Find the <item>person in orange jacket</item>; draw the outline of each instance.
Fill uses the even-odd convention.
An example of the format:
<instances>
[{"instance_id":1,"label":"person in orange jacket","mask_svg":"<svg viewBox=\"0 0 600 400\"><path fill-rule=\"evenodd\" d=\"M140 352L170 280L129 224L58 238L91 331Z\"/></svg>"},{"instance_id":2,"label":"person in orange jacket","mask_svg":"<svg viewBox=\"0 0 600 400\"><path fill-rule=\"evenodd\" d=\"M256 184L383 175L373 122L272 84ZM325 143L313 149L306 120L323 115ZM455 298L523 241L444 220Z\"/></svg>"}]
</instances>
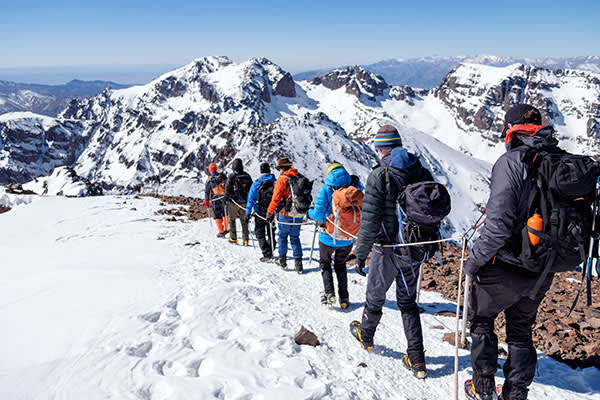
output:
<instances>
[{"instance_id":1,"label":"person in orange jacket","mask_svg":"<svg viewBox=\"0 0 600 400\"><path fill-rule=\"evenodd\" d=\"M284 269L287 268L288 236L292 248L295 261L295 270L299 273L303 273L302 256L302 246L300 240L300 230L303 217L293 217L284 211L280 211L281 207L280 204L284 204L291 196L288 182L290 176L295 176L299 175L298 170L292 167L292 162L286 157L279 159L276 168L282 172L275 183L272 199L267 210L267 220L273 221L277 211L279 211L278 220L279 224L278 235L278 241L279 257L275 262ZM288 225L290 224L299 224L297 225Z\"/></svg>"},{"instance_id":2,"label":"person in orange jacket","mask_svg":"<svg viewBox=\"0 0 600 400\"><path fill-rule=\"evenodd\" d=\"M208 209L213 209L213 217L215 220L218 231L217 237L224 238L227 232L227 221L224 198L225 192L225 185L226 179L225 175L219 172L216 163L211 163L208 168L210 176L205 185L205 195L204 206Z\"/></svg>"}]
</instances>

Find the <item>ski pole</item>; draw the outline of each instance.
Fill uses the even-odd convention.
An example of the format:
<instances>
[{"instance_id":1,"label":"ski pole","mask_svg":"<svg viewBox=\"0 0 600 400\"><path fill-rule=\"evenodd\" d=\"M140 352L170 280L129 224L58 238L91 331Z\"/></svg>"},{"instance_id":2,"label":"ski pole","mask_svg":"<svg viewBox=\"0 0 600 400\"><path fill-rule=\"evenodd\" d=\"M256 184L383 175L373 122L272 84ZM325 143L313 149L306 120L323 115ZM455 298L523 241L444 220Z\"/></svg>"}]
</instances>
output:
<instances>
[{"instance_id":1,"label":"ski pole","mask_svg":"<svg viewBox=\"0 0 600 400\"><path fill-rule=\"evenodd\" d=\"M274 223L267 221L267 227L268 231L271 241L272 256L274 256L275 252L274 232Z\"/></svg>"},{"instance_id":2,"label":"ski pole","mask_svg":"<svg viewBox=\"0 0 600 400\"><path fill-rule=\"evenodd\" d=\"M420 295L421 285L423 273L423 263L420 264L418 279L417 282L417 287L416 302L417 306L419 305L419 301Z\"/></svg>"},{"instance_id":3,"label":"ski pole","mask_svg":"<svg viewBox=\"0 0 600 400\"><path fill-rule=\"evenodd\" d=\"M210 220L211 220L215 219L212 216L212 208L210 207L207 209L209 217L209 223L211 233L214 233L214 228L211 221Z\"/></svg>"},{"instance_id":4,"label":"ski pole","mask_svg":"<svg viewBox=\"0 0 600 400\"><path fill-rule=\"evenodd\" d=\"M455 371L454 375L455 381L455 391L454 396L455 400L459 400L459 378L458 374L459 364L459 358L458 354L459 350L459 332L460 326L459 321L461 290L462 276L464 261L466 245L466 240L463 236L462 245L462 253L460 267L459 272L458 289L458 293L456 315L455 347L455 352L454 365Z\"/></svg>"},{"instance_id":5,"label":"ski pole","mask_svg":"<svg viewBox=\"0 0 600 400\"><path fill-rule=\"evenodd\" d=\"M466 275L465 278L464 296L463 311L463 319L462 317L463 322L461 334L461 343L463 347L466 347L467 342L466 337L467 321L468 315L469 297L470 293L471 277L468 275Z\"/></svg>"},{"instance_id":6,"label":"ski pole","mask_svg":"<svg viewBox=\"0 0 600 400\"><path fill-rule=\"evenodd\" d=\"M311 250L309 262L309 266L312 265L314 248L316 236L318 228L318 222L315 222L315 227L312 240Z\"/></svg>"}]
</instances>

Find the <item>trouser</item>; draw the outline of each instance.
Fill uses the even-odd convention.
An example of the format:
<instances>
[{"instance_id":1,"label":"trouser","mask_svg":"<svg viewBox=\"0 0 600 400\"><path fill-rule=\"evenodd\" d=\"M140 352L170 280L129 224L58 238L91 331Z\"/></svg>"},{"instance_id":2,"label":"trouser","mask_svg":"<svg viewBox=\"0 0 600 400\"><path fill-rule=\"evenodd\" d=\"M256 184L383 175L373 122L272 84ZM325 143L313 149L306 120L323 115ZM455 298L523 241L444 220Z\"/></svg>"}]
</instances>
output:
<instances>
[{"instance_id":1,"label":"trouser","mask_svg":"<svg viewBox=\"0 0 600 400\"><path fill-rule=\"evenodd\" d=\"M237 240L237 234L236 219L240 219L242 227L242 231L243 241L249 242L249 234L248 225L245 221L245 211L232 202L228 202L227 208L229 217L230 235L230 239Z\"/></svg>"},{"instance_id":2,"label":"trouser","mask_svg":"<svg viewBox=\"0 0 600 400\"><path fill-rule=\"evenodd\" d=\"M273 246L272 241L275 237L275 233L274 224L271 224L266 221L263 216L256 215L255 218L255 235L258 241L263 257L270 258L273 256Z\"/></svg>"},{"instance_id":3,"label":"trouser","mask_svg":"<svg viewBox=\"0 0 600 400\"><path fill-rule=\"evenodd\" d=\"M226 233L228 223L225 210L225 204L222 198L218 200L211 200L211 206L213 213L213 217L215 220L216 225L219 233Z\"/></svg>"},{"instance_id":4,"label":"trouser","mask_svg":"<svg viewBox=\"0 0 600 400\"><path fill-rule=\"evenodd\" d=\"M288 242L287 244L288 236L293 252L293 257L296 259L302 259L302 246L300 240L300 235L301 225L303 218L299 217L295 218L278 214L278 221L287 223L285 224L280 223L278 227L279 230L278 235L279 257L286 257L288 248ZM299 224L297 225L287 225L289 224Z\"/></svg>"},{"instance_id":5,"label":"trouser","mask_svg":"<svg viewBox=\"0 0 600 400\"><path fill-rule=\"evenodd\" d=\"M382 316L382 311L386 298L386 293L394 281L396 282L396 294L397 304L401 312L404 331L407 342L407 354L413 364L420 364L425 362L424 356L423 337L419 309L416 303L416 297L419 265L412 265L413 263L401 257L390 248L385 248L374 246L369 269L366 294L366 303L362 316L361 329L364 341L372 341L378 324Z\"/></svg>"},{"instance_id":6,"label":"trouser","mask_svg":"<svg viewBox=\"0 0 600 400\"><path fill-rule=\"evenodd\" d=\"M332 266L332 255L334 258L334 268L338 284L338 295L341 300L345 300L349 299L347 277L346 260L352 248L352 244L344 247L335 247L329 246L320 242L319 247L320 258L319 263L321 270L325 294L335 294L333 279Z\"/></svg>"},{"instance_id":7,"label":"trouser","mask_svg":"<svg viewBox=\"0 0 600 400\"><path fill-rule=\"evenodd\" d=\"M500 312L505 311L508 358L504 365L505 382L503 388L503 395L505 400L526 399L528 387L534 379L537 357L532 338L532 327L535 322L538 307L551 285L553 276L549 276L543 283L538 293L532 301L529 297L538 277L528 275L526 270L501 262L481 268L471 287L471 292L468 318L471 324L470 331L472 340L471 359L473 370L473 381L477 392L481 394L491 394L495 389L494 375L497 369L498 339L494 331L494 320Z\"/></svg>"}]
</instances>

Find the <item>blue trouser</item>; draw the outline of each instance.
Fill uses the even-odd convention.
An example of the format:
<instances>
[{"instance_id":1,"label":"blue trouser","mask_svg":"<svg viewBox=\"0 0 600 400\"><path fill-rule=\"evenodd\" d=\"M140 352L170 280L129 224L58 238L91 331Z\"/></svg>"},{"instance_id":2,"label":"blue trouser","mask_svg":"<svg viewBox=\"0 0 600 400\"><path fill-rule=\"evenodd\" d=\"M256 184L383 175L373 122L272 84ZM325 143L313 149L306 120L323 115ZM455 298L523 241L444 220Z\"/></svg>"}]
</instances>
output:
<instances>
[{"instance_id":1,"label":"blue trouser","mask_svg":"<svg viewBox=\"0 0 600 400\"><path fill-rule=\"evenodd\" d=\"M295 218L278 214L278 222L284 222L287 224L279 224L278 239L279 256L284 258L287 254L288 246L287 240L288 236L292 247L294 259L302 259L302 246L300 240L300 236L301 224L304 218L300 217ZM295 223L299 225L287 225L290 223Z\"/></svg>"}]
</instances>

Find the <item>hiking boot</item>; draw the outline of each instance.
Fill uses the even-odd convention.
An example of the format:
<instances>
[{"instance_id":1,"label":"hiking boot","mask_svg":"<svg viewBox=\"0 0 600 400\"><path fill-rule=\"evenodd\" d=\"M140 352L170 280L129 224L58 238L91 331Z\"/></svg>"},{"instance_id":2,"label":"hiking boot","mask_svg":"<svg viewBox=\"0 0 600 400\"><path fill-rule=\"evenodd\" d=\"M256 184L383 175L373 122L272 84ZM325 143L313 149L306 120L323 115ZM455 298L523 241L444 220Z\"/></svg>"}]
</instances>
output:
<instances>
[{"instance_id":1,"label":"hiking boot","mask_svg":"<svg viewBox=\"0 0 600 400\"><path fill-rule=\"evenodd\" d=\"M237 245L238 243L236 239L229 238L228 240L230 242L228 243L235 244Z\"/></svg>"},{"instance_id":2,"label":"hiking boot","mask_svg":"<svg viewBox=\"0 0 600 400\"><path fill-rule=\"evenodd\" d=\"M303 272L303 267L302 260L301 258L297 258L296 260L295 258L295 270L298 274L302 274Z\"/></svg>"},{"instance_id":3,"label":"hiking boot","mask_svg":"<svg viewBox=\"0 0 600 400\"><path fill-rule=\"evenodd\" d=\"M287 267L287 261L286 256L281 256L277 258L275 262L277 262L275 263L281 267L281 268L285 270Z\"/></svg>"},{"instance_id":4,"label":"hiking boot","mask_svg":"<svg viewBox=\"0 0 600 400\"><path fill-rule=\"evenodd\" d=\"M349 306L349 300L347 299L340 299L340 308L343 310L347 309Z\"/></svg>"},{"instance_id":5,"label":"hiking boot","mask_svg":"<svg viewBox=\"0 0 600 400\"><path fill-rule=\"evenodd\" d=\"M260 258L259 261L265 263L270 263L272 259L272 257L266 257L264 256Z\"/></svg>"},{"instance_id":6,"label":"hiking boot","mask_svg":"<svg viewBox=\"0 0 600 400\"><path fill-rule=\"evenodd\" d=\"M217 236L217 238L225 238L225 233L219 233L215 236Z\"/></svg>"},{"instance_id":7,"label":"hiking boot","mask_svg":"<svg viewBox=\"0 0 600 400\"><path fill-rule=\"evenodd\" d=\"M426 368L425 363L412 364L408 355L404 355L402 358L402 363L405 368L412 372L414 376L418 379L425 379L427 376Z\"/></svg>"},{"instance_id":8,"label":"hiking boot","mask_svg":"<svg viewBox=\"0 0 600 400\"><path fill-rule=\"evenodd\" d=\"M497 385L495 393L487 394L481 394L477 393L473 384L472 380L467 380L465 383L465 395L468 400L502 400L503 398L501 394L502 390L502 385Z\"/></svg>"},{"instance_id":9,"label":"hiking boot","mask_svg":"<svg viewBox=\"0 0 600 400\"><path fill-rule=\"evenodd\" d=\"M244 240L243 242L243 246L248 246L249 241L248 240Z\"/></svg>"},{"instance_id":10,"label":"hiking boot","mask_svg":"<svg viewBox=\"0 0 600 400\"><path fill-rule=\"evenodd\" d=\"M362 336L362 330L361 332L360 322L356 321L352 321L350 325L350 331L353 336L358 340L367 351L372 351L374 346L373 341L367 339Z\"/></svg>"},{"instance_id":11,"label":"hiking boot","mask_svg":"<svg viewBox=\"0 0 600 400\"><path fill-rule=\"evenodd\" d=\"M330 307L334 304L335 300L335 294L328 294L324 292L321 292L321 304L323 305L330 306Z\"/></svg>"}]
</instances>

